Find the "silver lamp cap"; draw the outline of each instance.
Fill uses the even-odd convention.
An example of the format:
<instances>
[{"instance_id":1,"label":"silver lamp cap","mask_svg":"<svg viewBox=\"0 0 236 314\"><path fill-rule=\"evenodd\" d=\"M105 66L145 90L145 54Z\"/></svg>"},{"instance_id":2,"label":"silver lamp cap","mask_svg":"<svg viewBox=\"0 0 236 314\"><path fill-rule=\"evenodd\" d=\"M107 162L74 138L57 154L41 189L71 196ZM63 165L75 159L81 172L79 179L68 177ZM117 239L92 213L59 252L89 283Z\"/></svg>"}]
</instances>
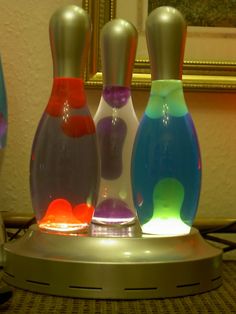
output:
<instances>
[{"instance_id":1,"label":"silver lamp cap","mask_svg":"<svg viewBox=\"0 0 236 314\"><path fill-rule=\"evenodd\" d=\"M100 39L101 49L102 68L103 76L103 84L106 86L123 86L130 87L131 83L132 77L133 66L135 59L137 44L137 40L138 36L136 28L129 22L123 19L113 19L104 25L101 32L101 41Z\"/></svg>"},{"instance_id":2,"label":"silver lamp cap","mask_svg":"<svg viewBox=\"0 0 236 314\"><path fill-rule=\"evenodd\" d=\"M49 27L50 41L53 61L54 77L82 77L87 58L90 41L91 29L91 23L88 14L81 7L74 5L67 5L57 10L51 17Z\"/></svg>"},{"instance_id":3,"label":"silver lamp cap","mask_svg":"<svg viewBox=\"0 0 236 314\"><path fill-rule=\"evenodd\" d=\"M146 36L150 62L151 66L151 72L152 80L178 79L182 79L182 70L186 35L187 31L187 25L183 16L178 10L172 7L163 6L157 8L151 12L146 21Z\"/></svg>"}]
</instances>

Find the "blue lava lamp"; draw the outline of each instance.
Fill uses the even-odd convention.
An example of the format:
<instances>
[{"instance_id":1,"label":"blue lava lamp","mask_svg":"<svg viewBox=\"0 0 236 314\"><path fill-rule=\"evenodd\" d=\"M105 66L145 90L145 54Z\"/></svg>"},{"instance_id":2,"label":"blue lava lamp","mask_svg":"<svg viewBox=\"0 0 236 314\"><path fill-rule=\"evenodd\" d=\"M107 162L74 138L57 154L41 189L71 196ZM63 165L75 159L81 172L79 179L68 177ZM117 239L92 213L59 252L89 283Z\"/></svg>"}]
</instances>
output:
<instances>
[{"instance_id":1,"label":"blue lava lamp","mask_svg":"<svg viewBox=\"0 0 236 314\"><path fill-rule=\"evenodd\" d=\"M186 22L179 11L171 7L157 7L148 17L146 23L146 36L151 68L151 76L152 80L150 97L144 114L141 120L133 148L131 173L133 190L133 198L143 233L163 235L180 235L189 233L196 214L200 192L201 180L201 160L199 146L195 128L184 98L182 78L182 70L186 32Z\"/></svg>"}]
</instances>

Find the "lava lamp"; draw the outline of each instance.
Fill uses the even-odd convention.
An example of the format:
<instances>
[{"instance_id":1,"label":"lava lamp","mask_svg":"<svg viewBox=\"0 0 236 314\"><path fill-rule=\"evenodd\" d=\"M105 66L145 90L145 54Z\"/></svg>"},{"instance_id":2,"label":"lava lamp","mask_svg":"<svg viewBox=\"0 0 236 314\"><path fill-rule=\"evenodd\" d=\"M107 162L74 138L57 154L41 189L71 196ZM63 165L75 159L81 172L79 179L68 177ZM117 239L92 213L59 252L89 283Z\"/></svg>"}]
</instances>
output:
<instances>
[{"instance_id":1,"label":"lava lamp","mask_svg":"<svg viewBox=\"0 0 236 314\"><path fill-rule=\"evenodd\" d=\"M132 175L133 197L143 233L163 235L180 235L189 233L196 214L200 192L201 180L201 160L199 146L195 128L184 98L182 78L182 69L187 25L182 15L176 8L169 7L157 7L148 17L146 23L146 36L151 68L151 90L149 100L138 129L134 145L132 157Z\"/></svg>"},{"instance_id":2,"label":"lava lamp","mask_svg":"<svg viewBox=\"0 0 236 314\"><path fill-rule=\"evenodd\" d=\"M103 80L103 90L98 109L94 117L97 132L101 162L101 179L99 196L98 201L93 218L94 223L104 224L116 226L121 225L133 224L136 219L136 211L133 204L130 174L132 148L138 125L138 120L134 110L130 88L131 84L133 66L135 59L138 33L134 26L129 22L123 19L115 19L105 24L101 32L101 49Z\"/></svg>"},{"instance_id":3,"label":"lava lamp","mask_svg":"<svg viewBox=\"0 0 236 314\"><path fill-rule=\"evenodd\" d=\"M86 231L91 221L95 207L99 187L100 171L98 149L94 123L87 105L83 79L84 66L86 61L90 40L91 26L89 17L83 9L73 4L59 9L52 15L49 29L53 63L54 75L51 95L38 127L33 143L30 167L30 182L32 201L38 225L41 230L69 233L74 233Z\"/></svg>"}]
</instances>

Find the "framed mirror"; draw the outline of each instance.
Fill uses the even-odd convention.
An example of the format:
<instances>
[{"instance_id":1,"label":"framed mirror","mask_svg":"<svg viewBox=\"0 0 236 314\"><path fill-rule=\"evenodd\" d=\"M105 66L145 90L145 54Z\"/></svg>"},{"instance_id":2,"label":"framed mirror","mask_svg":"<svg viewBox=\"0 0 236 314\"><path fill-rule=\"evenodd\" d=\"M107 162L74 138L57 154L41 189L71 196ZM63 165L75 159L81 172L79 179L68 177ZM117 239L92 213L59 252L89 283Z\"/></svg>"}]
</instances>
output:
<instances>
[{"instance_id":1,"label":"framed mirror","mask_svg":"<svg viewBox=\"0 0 236 314\"><path fill-rule=\"evenodd\" d=\"M222 27L188 26L183 73L183 81L185 90L214 91L236 91L236 27ZM97 87L102 86L102 79L100 49L100 29L110 20L118 17L126 19L133 23L137 28L139 35L139 44L133 72L132 88L143 89L149 88L151 80L150 73L150 67L146 49L145 30L145 21L153 1L154 0L83 0L83 6L90 16L92 20L93 28L89 59L87 65L85 76L85 82L87 87ZM127 8L130 4L133 8ZM154 1L158 4L158 0Z\"/></svg>"}]
</instances>

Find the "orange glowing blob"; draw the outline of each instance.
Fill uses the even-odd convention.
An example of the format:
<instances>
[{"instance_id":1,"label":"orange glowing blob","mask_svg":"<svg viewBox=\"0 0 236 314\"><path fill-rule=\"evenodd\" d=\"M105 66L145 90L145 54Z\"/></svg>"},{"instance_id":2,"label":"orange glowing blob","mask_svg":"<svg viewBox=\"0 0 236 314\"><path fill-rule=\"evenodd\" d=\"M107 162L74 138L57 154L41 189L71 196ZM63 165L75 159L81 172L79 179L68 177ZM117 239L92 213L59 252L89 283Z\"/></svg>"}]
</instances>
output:
<instances>
[{"instance_id":1,"label":"orange glowing blob","mask_svg":"<svg viewBox=\"0 0 236 314\"><path fill-rule=\"evenodd\" d=\"M91 206L84 203L78 205L73 208L73 213L75 217L83 223L87 223L89 224L91 222L94 211L94 207Z\"/></svg>"},{"instance_id":2,"label":"orange glowing blob","mask_svg":"<svg viewBox=\"0 0 236 314\"><path fill-rule=\"evenodd\" d=\"M78 224L79 222L77 218L73 215L71 203L64 199L54 199L49 205L45 215L40 222L40 224Z\"/></svg>"}]
</instances>

